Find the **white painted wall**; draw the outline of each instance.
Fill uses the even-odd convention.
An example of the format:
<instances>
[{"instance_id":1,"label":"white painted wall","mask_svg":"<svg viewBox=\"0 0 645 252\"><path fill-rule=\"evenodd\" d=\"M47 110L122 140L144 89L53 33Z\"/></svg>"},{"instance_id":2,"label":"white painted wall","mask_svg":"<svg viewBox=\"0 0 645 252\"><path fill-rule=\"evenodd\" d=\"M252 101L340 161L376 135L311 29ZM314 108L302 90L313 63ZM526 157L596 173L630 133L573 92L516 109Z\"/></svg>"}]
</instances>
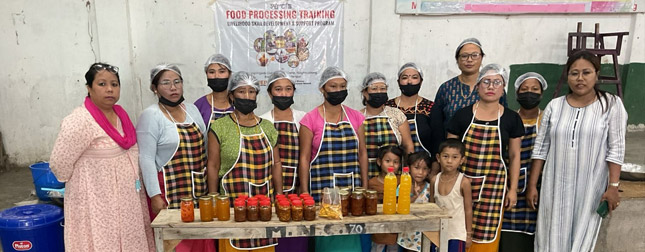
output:
<instances>
[{"instance_id":1,"label":"white painted wall","mask_svg":"<svg viewBox=\"0 0 645 252\"><path fill-rule=\"evenodd\" d=\"M63 117L80 104L86 92L83 75L90 64L96 61L103 61L119 66L122 85L120 104L125 107L135 122L141 110L156 101L149 89L149 70L158 62L173 62L179 64L186 81L185 96L187 101L193 101L210 91L206 84L203 63L210 54L217 52L213 13L207 0L182 1L80 0L40 1L7 0L0 11L0 54L2 59L0 63L0 127L9 161L23 165L48 158ZM348 0L343 2L345 7L344 48L344 68L350 76L350 96L345 104L360 109L359 85L364 75L372 71L379 71L389 76L391 98L399 94L395 79L399 66L408 61L414 61L424 68L426 75L421 94L432 99L438 87L444 81L459 73L454 58L454 50L461 40L468 37L477 37L482 41L486 56L484 63L499 63L503 65L530 63L565 63L566 33L575 30L577 21L583 21L585 31L591 31L595 22L601 23L601 32L629 31L630 35L625 39L620 63L645 62L645 14L576 14L417 16L400 16L394 13L394 1L374 0L370 1ZM308 111L323 100L319 94L309 95L297 94L295 108ZM261 94L257 114L268 111L270 104L267 94Z\"/></svg>"}]
</instances>

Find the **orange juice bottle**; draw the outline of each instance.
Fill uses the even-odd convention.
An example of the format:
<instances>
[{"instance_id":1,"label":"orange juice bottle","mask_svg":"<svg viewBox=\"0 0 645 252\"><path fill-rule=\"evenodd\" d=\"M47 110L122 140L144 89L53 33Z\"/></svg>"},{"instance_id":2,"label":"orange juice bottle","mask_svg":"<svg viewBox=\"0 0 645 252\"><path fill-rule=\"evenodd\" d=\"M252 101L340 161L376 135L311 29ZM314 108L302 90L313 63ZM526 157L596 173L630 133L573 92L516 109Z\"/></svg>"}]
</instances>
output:
<instances>
[{"instance_id":1,"label":"orange juice bottle","mask_svg":"<svg viewBox=\"0 0 645 252\"><path fill-rule=\"evenodd\" d=\"M397 179L393 172L394 168L389 166L388 170L388 174L385 176L384 183L383 209L383 214L395 214L396 210L396 197Z\"/></svg>"},{"instance_id":2,"label":"orange juice bottle","mask_svg":"<svg viewBox=\"0 0 645 252\"><path fill-rule=\"evenodd\" d=\"M401 181L399 189L398 201L397 208L397 214L410 214L410 205L411 201L410 196L412 184L412 179L409 173L409 167L403 167L403 172L401 176Z\"/></svg>"}]
</instances>

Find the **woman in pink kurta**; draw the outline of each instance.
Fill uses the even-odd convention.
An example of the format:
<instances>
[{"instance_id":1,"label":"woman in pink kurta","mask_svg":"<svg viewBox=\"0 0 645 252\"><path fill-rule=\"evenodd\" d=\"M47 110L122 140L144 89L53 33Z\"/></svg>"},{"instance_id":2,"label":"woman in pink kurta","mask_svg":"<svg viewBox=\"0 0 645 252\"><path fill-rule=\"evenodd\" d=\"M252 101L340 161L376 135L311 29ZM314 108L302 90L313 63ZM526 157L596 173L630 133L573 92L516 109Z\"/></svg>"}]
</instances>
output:
<instances>
[{"instance_id":1,"label":"woman in pink kurta","mask_svg":"<svg viewBox=\"0 0 645 252\"><path fill-rule=\"evenodd\" d=\"M126 112L119 106L113 104L118 101L120 86L118 78L118 68L103 63L94 63L86 75L88 94L83 105L75 109L71 114L64 118L50 160L51 169L60 181L66 182L65 205L64 209L65 219L65 243L66 251L154 251L154 243L147 206L145 192L141 187L138 163L138 149L136 145L136 132Z\"/></svg>"}]
</instances>

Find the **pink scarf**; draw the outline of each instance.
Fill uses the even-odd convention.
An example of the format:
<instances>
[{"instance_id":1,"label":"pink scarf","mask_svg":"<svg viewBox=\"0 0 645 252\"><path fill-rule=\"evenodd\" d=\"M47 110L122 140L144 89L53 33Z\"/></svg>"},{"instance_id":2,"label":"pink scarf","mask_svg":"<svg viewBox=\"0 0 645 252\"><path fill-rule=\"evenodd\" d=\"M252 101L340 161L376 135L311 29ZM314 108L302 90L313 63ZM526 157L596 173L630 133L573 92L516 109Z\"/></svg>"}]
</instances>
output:
<instances>
[{"instance_id":1,"label":"pink scarf","mask_svg":"<svg viewBox=\"0 0 645 252\"><path fill-rule=\"evenodd\" d=\"M91 100L89 96L87 96L84 102L85 107L89 112L102 129L122 148L127 150L136 143L136 132L134 126L130 120L128 114L122 107L118 105L114 105L113 108L114 112L116 113L122 124L124 134L123 138L115 127L109 122L107 118L104 114Z\"/></svg>"}]
</instances>

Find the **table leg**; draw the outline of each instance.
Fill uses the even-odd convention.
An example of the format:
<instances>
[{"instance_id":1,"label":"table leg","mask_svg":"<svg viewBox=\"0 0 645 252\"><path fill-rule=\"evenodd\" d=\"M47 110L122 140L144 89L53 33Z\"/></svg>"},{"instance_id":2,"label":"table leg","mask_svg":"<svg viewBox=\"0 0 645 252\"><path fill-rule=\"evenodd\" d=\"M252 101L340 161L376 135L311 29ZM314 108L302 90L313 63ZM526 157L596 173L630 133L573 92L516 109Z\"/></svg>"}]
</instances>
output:
<instances>
[{"instance_id":1,"label":"table leg","mask_svg":"<svg viewBox=\"0 0 645 252\"><path fill-rule=\"evenodd\" d=\"M428 237L428 236L422 233L422 242L421 251L424 252L430 252L432 242L431 241Z\"/></svg>"},{"instance_id":2,"label":"table leg","mask_svg":"<svg viewBox=\"0 0 645 252\"><path fill-rule=\"evenodd\" d=\"M155 240L156 252L164 252L164 244L162 232L162 228L154 228L154 236Z\"/></svg>"}]
</instances>

